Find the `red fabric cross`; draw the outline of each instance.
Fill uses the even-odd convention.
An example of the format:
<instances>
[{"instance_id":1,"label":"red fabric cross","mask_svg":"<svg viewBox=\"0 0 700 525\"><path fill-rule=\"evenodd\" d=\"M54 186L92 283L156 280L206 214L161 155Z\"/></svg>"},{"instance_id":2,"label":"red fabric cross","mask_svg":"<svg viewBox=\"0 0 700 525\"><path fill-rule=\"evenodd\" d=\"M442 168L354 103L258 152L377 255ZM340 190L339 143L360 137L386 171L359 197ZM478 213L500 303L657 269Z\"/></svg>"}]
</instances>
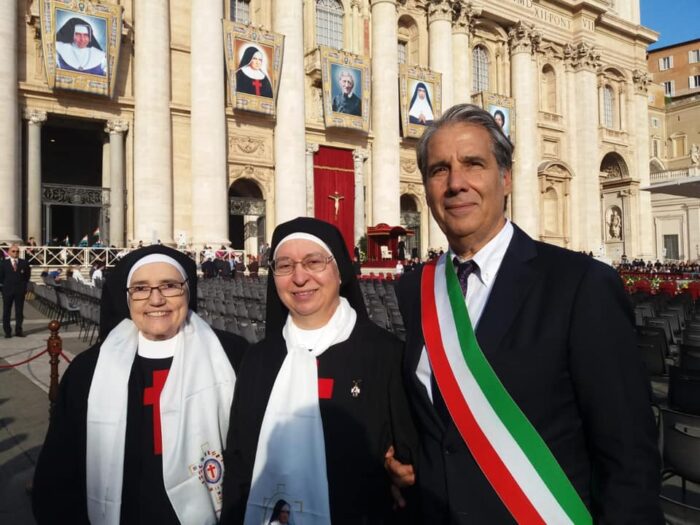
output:
<instances>
[{"instance_id":1,"label":"red fabric cross","mask_svg":"<svg viewBox=\"0 0 700 525\"><path fill-rule=\"evenodd\" d=\"M260 80L254 80L253 79L252 84L254 87L256 92L256 96L261 96L261 90L262 84Z\"/></svg>"},{"instance_id":2,"label":"red fabric cross","mask_svg":"<svg viewBox=\"0 0 700 525\"><path fill-rule=\"evenodd\" d=\"M143 400L144 406L153 405L153 429L154 455L162 455L162 435L161 426L160 403L160 396L166 381L169 370L165 370L153 370L153 376L152 387L148 387L144 389L144 398Z\"/></svg>"},{"instance_id":3,"label":"red fabric cross","mask_svg":"<svg viewBox=\"0 0 700 525\"><path fill-rule=\"evenodd\" d=\"M333 394L334 378L322 378L318 377L318 393L319 399L331 399ZM318 365L318 358L317 360L317 367Z\"/></svg>"}]
</instances>

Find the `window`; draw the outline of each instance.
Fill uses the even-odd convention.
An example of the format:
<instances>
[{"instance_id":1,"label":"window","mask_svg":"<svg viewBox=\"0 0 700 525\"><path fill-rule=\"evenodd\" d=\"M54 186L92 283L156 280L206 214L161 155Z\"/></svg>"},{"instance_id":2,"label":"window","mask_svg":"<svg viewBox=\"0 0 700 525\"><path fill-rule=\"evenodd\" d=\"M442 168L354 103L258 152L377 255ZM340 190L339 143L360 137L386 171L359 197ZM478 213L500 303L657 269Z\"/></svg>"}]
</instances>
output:
<instances>
[{"instance_id":1,"label":"window","mask_svg":"<svg viewBox=\"0 0 700 525\"><path fill-rule=\"evenodd\" d=\"M398 41L398 63L401 64L406 64L407 46L407 42L402 41Z\"/></svg>"},{"instance_id":2,"label":"window","mask_svg":"<svg viewBox=\"0 0 700 525\"><path fill-rule=\"evenodd\" d=\"M603 94L604 98L604 106L603 123L604 127L609 128L613 128L614 120L614 92L611 86L605 86Z\"/></svg>"},{"instance_id":3,"label":"window","mask_svg":"<svg viewBox=\"0 0 700 525\"><path fill-rule=\"evenodd\" d=\"M672 68L673 66L673 57L671 56L666 56L668 57L663 57L659 59L659 69L660 71L664 71Z\"/></svg>"},{"instance_id":4,"label":"window","mask_svg":"<svg viewBox=\"0 0 700 525\"><path fill-rule=\"evenodd\" d=\"M665 96L673 96L675 93L674 85L674 81L665 81L664 83L663 81L664 92Z\"/></svg>"},{"instance_id":5,"label":"window","mask_svg":"<svg viewBox=\"0 0 700 525\"><path fill-rule=\"evenodd\" d=\"M323 45L338 49L342 49L344 40L343 23L344 12L342 4L337 0L316 0L316 37L318 45Z\"/></svg>"},{"instance_id":6,"label":"window","mask_svg":"<svg viewBox=\"0 0 700 525\"><path fill-rule=\"evenodd\" d=\"M663 235L663 254L665 259L678 260L679 258L679 235Z\"/></svg>"},{"instance_id":7,"label":"window","mask_svg":"<svg viewBox=\"0 0 700 525\"><path fill-rule=\"evenodd\" d=\"M249 0L230 0L230 16L231 20L242 23L246 24L250 23L250 5Z\"/></svg>"},{"instance_id":8,"label":"window","mask_svg":"<svg viewBox=\"0 0 700 525\"><path fill-rule=\"evenodd\" d=\"M659 119L656 117L651 117L651 127L654 128L658 128L659 126Z\"/></svg>"},{"instance_id":9,"label":"window","mask_svg":"<svg viewBox=\"0 0 700 525\"><path fill-rule=\"evenodd\" d=\"M554 70L551 66L547 65L542 69L542 94L541 109L546 112L552 113L556 113L556 75Z\"/></svg>"},{"instance_id":10,"label":"window","mask_svg":"<svg viewBox=\"0 0 700 525\"><path fill-rule=\"evenodd\" d=\"M689 88L693 89L698 88L700 87L700 75L694 75L689 77Z\"/></svg>"},{"instance_id":11,"label":"window","mask_svg":"<svg viewBox=\"0 0 700 525\"><path fill-rule=\"evenodd\" d=\"M657 138L653 138L652 141L652 157L660 158L660 149L661 151L660 145L661 147L660 140Z\"/></svg>"},{"instance_id":12,"label":"window","mask_svg":"<svg viewBox=\"0 0 700 525\"><path fill-rule=\"evenodd\" d=\"M488 91L489 87L489 73L488 58L486 50L482 46L478 46L473 49L472 72L472 92Z\"/></svg>"},{"instance_id":13,"label":"window","mask_svg":"<svg viewBox=\"0 0 700 525\"><path fill-rule=\"evenodd\" d=\"M695 63L700 62L700 49L696 49L688 52L688 57L689 63Z\"/></svg>"}]
</instances>

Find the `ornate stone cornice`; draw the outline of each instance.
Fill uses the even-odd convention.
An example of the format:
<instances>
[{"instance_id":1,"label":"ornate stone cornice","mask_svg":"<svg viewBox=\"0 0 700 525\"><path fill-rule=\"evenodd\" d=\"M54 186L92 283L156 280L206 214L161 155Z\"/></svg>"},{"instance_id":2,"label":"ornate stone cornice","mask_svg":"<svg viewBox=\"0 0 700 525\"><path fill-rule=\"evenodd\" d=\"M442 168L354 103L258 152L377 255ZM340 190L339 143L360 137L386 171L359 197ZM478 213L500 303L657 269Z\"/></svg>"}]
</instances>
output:
<instances>
[{"instance_id":1,"label":"ornate stone cornice","mask_svg":"<svg viewBox=\"0 0 700 525\"><path fill-rule=\"evenodd\" d=\"M522 53L533 53L538 51L542 40L542 35L540 31L535 30L533 25L520 21L508 30L508 39L510 46L511 54Z\"/></svg>"},{"instance_id":2,"label":"ornate stone cornice","mask_svg":"<svg viewBox=\"0 0 700 525\"><path fill-rule=\"evenodd\" d=\"M481 14L482 10L478 8L474 8L472 3L464 0L458 0L454 3L453 10L453 32L458 33L473 34L479 17Z\"/></svg>"},{"instance_id":3,"label":"ornate stone cornice","mask_svg":"<svg viewBox=\"0 0 700 525\"><path fill-rule=\"evenodd\" d=\"M30 109L26 108L24 111L24 119L28 121L31 124L38 125L42 125L47 119L47 112L42 110Z\"/></svg>"},{"instance_id":4,"label":"ornate stone cornice","mask_svg":"<svg viewBox=\"0 0 700 525\"><path fill-rule=\"evenodd\" d=\"M105 128L105 132L111 134L123 134L128 130L129 126L128 122L120 119L115 119L107 122Z\"/></svg>"},{"instance_id":5,"label":"ornate stone cornice","mask_svg":"<svg viewBox=\"0 0 700 525\"><path fill-rule=\"evenodd\" d=\"M635 88L636 93L646 95L648 91L649 86L651 83L651 79L647 71L644 71L639 69L635 69L632 73L632 77Z\"/></svg>"},{"instance_id":6,"label":"ornate stone cornice","mask_svg":"<svg viewBox=\"0 0 700 525\"><path fill-rule=\"evenodd\" d=\"M315 143L311 143L307 142L305 147L305 151L307 155L310 155L319 151L319 144Z\"/></svg>"},{"instance_id":7,"label":"ornate stone cornice","mask_svg":"<svg viewBox=\"0 0 700 525\"><path fill-rule=\"evenodd\" d=\"M453 15L453 7L455 3L455 0L431 0L426 4L428 16L428 25L434 21L452 21Z\"/></svg>"},{"instance_id":8,"label":"ornate stone cornice","mask_svg":"<svg viewBox=\"0 0 700 525\"><path fill-rule=\"evenodd\" d=\"M586 69L588 70L595 71L601 66L601 55L599 51L591 45L585 42L580 42L574 45L567 43L564 48L564 55L565 61L569 64L576 70Z\"/></svg>"},{"instance_id":9,"label":"ornate stone cornice","mask_svg":"<svg viewBox=\"0 0 700 525\"><path fill-rule=\"evenodd\" d=\"M265 143L264 139L260 139L254 138L248 136L246 137L233 137L230 139L233 146L234 146L241 152L247 154L252 154L257 152L261 154L265 153Z\"/></svg>"}]
</instances>

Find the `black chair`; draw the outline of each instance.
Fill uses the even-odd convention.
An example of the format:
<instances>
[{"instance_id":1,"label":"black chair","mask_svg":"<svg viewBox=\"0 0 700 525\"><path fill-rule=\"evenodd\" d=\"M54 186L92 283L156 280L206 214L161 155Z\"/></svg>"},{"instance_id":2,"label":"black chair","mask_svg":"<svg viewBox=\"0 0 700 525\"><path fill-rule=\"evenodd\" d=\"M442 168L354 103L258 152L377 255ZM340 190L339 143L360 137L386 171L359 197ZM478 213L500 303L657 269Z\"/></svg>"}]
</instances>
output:
<instances>
[{"instance_id":1,"label":"black chair","mask_svg":"<svg viewBox=\"0 0 700 525\"><path fill-rule=\"evenodd\" d=\"M637 347L651 377L667 376L667 371L666 362L663 353L662 347L654 342L650 342L645 340L639 341L638 339Z\"/></svg>"},{"instance_id":2,"label":"black chair","mask_svg":"<svg viewBox=\"0 0 700 525\"><path fill-rule=\"evenodd\" d=\"M666 525L695 525L700 524L700 508L690 506L678 501L669 498L665 496L661 495L660 500L661 507L664 514Z\"/></svg>"},{"instance_id":3,"label":"black chair","mask_svg":"<svg viewBox=\"0 0 700 525\"><path fill-rule=\"evenodd\" d=\"M683 371L696 371L700 372L700 348L687 345L681 345L680 350L680 366Z\"/></svg>"},{"instance_id":4,"label":"black chair","mask_svg":"<svg viewBox=\"0 0 700 525\"><path fill-rule=\"evenodd\" d=\"M661 435L663 455L663 479L666 480L674 476L678 476L682 479L683 501L685 501L686 480L695 483L700 483L700 417L668 409L662 408L661 413Z\"/></svg>"},{"instance_id":5,"label":"black chair","mask_svg":"<svg viewBox=\"0 0 700 525\"><path fill-rule=\"evenodd\" d=\"M654 342L661 345L665 357L670 357L670 349L666 337L664 329L662 328L650 326L638 326L636 329L637 337L638 341Z\"/></svg>"},{"instance_id":6,"label":"black chair","mask_svg":"<svg viewBox=\"0 0 700 525\"><path fill-rule=\"evenodd\" d=\"M671 327L669 318L659 317L655 317L653 318L646 318L645 320L646 326L656 327L663 329L665 334L666 340L669 345L676 342Z\"/></svg>"},{"instance_id":7,"label":"black chair","mask_svg":"<svg viewBox=\"0 0 700 525\"><path fill-rule=\"evenodd\" d=\"M669 384L668 401L670 407L684 412L690 414L700 415L700 371L690 370L684 370L677 366L671 366L669 369Z\"/></svg>"}]
</instances>

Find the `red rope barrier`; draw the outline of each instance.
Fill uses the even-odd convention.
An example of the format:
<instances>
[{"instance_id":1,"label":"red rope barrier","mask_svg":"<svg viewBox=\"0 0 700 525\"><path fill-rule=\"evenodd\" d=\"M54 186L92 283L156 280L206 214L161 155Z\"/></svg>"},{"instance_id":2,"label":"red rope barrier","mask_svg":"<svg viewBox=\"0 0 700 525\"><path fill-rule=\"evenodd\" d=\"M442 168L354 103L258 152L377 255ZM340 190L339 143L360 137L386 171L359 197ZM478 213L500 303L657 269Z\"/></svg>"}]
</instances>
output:
<instances>
[{"instance_id":1,"label":"red rope barrier","mask_svg":"<svg viewBox=\"0 0 700 525\"><path fill-rule=\"evenodd\" d=\"M62 351L61 350L60 355L69 363L71 363L73 361Z\"/></svg>"},{"instance_id":2,"label":"red rope barrier","mask_svg":"<svg viewBox=\"0 0 700 525\"><path fill-rule=\"evenodd\" d=\"M49 350L45 350L40 353L28 359L21 362L10 365L0 365L0 369L8 369L17 367L28 363L41 356L46 353Z\"/></svg>"}]
</instances>

